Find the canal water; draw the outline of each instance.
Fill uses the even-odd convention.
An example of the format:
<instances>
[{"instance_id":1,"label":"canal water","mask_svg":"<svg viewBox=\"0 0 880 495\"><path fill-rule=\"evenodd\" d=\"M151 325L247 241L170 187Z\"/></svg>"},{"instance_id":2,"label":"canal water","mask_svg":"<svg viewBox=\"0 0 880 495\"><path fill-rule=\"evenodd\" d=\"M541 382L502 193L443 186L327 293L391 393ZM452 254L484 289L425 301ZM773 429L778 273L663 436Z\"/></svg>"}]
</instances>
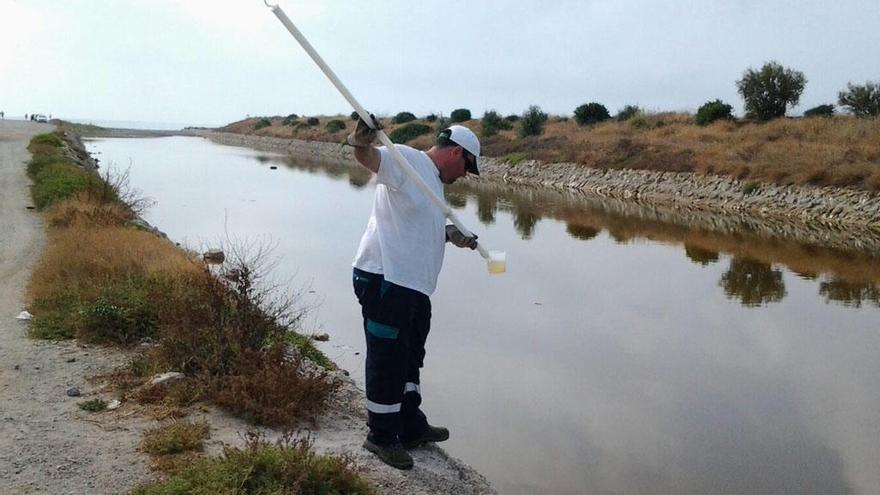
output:
<instances>
[{"instance_id":1,"label":"canal water","mask_svg":"<svg viewBox=\"0 0 880 495\"><path fill-rule=\"evenodd\" d=\"M478 183L449 187L446 196L466 225L471 226L488 248L507 251L508 273L491 277L477 253L449 247L435 296L423 385L424 407L432 423L449 426L452 436L443 448L478 469L503 494L875 494L880 492L880 262L877 253L800 243L734 218L679 218L654 208L524 188L495 187ZM157 203L144 216L176 241L193 248L213 247L228 238L274 246L275 275L302 293L301 303L312 308L306 330L331 334L323 349L362 384L364 347L359 308L351 290L351 262L370 212L374 186L367 171L356 168L310 165L250 149L221 146L197 137L91 140L86 145L106 165L129 170L131 184Z\"/></svg>"}]
</instances>

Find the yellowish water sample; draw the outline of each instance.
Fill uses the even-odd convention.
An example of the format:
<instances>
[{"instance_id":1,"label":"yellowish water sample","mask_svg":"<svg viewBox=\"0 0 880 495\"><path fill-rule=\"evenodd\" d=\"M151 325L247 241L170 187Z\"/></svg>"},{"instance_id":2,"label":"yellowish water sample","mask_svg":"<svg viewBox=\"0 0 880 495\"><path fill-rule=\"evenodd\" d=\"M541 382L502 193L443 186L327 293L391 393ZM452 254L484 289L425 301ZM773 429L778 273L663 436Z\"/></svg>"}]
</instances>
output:
<instances>
[{"instance_id":1,"label":"yellowish water sample","mask_svg":"<svg viewBox=\"0 0 880 495\"><path fill-rule=\"evenodd\" d=\"M506 253L498 251L490 251L489 256L487 260L487 266L489 274L500 274L506 272Z\"/></svg>"}]
</instances>

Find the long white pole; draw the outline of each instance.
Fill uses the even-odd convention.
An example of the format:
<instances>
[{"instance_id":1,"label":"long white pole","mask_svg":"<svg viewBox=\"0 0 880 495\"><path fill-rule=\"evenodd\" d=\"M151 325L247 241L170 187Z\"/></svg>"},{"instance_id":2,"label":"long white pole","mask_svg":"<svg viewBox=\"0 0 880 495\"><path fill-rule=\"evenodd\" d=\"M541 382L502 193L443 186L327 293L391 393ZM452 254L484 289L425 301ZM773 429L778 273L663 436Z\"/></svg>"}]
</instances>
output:
<instances>
[{"instance_id":1,"label":"long white pole","mask_svg":"<svg viewBox=\"0 0 880 495\"><path fill-rule=\"evenodd\" d=\"M376 127L369 113L360 104L344 85L316 51L305 37L296 27L281 8L277 5L271 5L264 0L266 4L328 78L364 121L372 128ZM394 145L385 133L380 129L377 134L380 141L389 151L404 171L434 202L443 212L446 217L466 236L471 236L472 232L464 226L445 201L434 193ZM488 251L478 242L477 249L484 259L489 259Z\"/></svg>"}]
</instances>

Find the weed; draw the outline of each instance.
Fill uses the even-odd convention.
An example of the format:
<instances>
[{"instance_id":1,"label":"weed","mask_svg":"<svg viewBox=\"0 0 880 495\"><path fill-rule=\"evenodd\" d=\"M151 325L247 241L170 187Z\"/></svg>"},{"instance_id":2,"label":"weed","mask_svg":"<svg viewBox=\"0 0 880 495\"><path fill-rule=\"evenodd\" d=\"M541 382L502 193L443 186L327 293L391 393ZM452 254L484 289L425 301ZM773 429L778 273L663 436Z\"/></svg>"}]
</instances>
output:
<instances>
[{"instance_id":1,"label":"weed","mask_svg":"<svg viewBox=\"0 0 880 495\"><path fill-rule=\"evenodd\" d=\"M106 409L107 405L107 402L101 399L96 398L91 400L80 402L76 405L81 409L90 412L100 412Z\"/></svg>"},{"instance_id":2,"label":"weed","mask_svg":"<svg viewBox=\"0 0 880 495\"><path fill-rule=\"evenodd\" d=\"M321 367L327 370L332 370L336 369L335 364L324 354L317 348L310 337L291 330L286 333L288 340L291 346L303 357L311 361Z\"/></svg>"},{"instance_id":3,"label":"weed","mask_svg":"<svg viewBox=\"0 0 880 495\"><path fill-rule=\"evenodd\" d=\"M40 134L33 137L30 144L35 146L42 145L47 145L53 147L59 148L63 146L63 142L57 134L53 133L47 133L45 134Z\"/></svg>"},{"instance_id":4,"label":"weed","mask_svg":"<svg viewBox=\"0 0 880 495\"><path fill-rule=\"evenodd\" d=\"M504 156L501 160L511 165L516 165L527 159L527 154L523 152L515 152Z\"/></svg>"},{"instance_id":5,"label":"weed","mask_svg":"<svg viewBox=\"0 0 880 495\"><path fill-rule=\"evenodd\" d=\"M758 190L760 186L758 182L754 181L749 181L743 185L742 191L744 195L748 196L752 194Z\"/></svg>"},{"instance_id":6,"label":"weed","mask_svg":"<svg viewBox=\"0 0 880 495\"><path fill-rule=\"evenodd\" d=\"M346 455L336 457L315 454L310 438L294 439L286 435L273 446L260 436L251 433L244 448L226 447L221 457L197 460L168 479L139 486L132 492L136 495L272 494L330 495L335 494L366 495L373 494L374 490L367 481L360 477L351 458Z\"/></svg>"},{"instance_id":7,"label":"weed","mask_svg":"<svg viewBox=\"0 0 880 495\"><path fill-rule=\"evenodd\" d=\"M40 167L35 179L35 183L32 189L32 195L35 205L39 208L44 208L51 204L60 200L72 197L91 188L97 190L99 181L90 173L74 165L57 162L53 162Z\"/></svg>"},{"instance_id":8,"label":"weed","mask_svg":"<svg viewBox=\"0 0 880 495\"><path fill-rule=\"evenodd\" d=\"M254 124L253 129L256 131L264 128L269 127L272 125L270 120L265 118L261 118Z\"/></svg>"},{"instance_id":9,"label":"weed","mask_svg":"<svg viewBox=\"0 0 880 495\"><path fill-rule=\"evenodd\" d=\"M188 451L202 451L204 440L210 437L210 427L206 421L195 422L183 421L174 421L168 424L148 430L144 434L140 450L153 455L163 455L176 454Z\"/></svg>"}]
</instances>

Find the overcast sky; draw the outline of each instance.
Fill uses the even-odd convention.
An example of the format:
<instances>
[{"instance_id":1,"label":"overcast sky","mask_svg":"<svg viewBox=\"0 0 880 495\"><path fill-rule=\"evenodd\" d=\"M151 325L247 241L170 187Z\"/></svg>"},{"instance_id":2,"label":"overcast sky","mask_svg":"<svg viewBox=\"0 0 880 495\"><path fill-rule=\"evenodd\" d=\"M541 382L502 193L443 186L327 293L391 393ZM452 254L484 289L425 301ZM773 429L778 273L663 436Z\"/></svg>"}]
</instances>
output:
<instances>
[{"instance_id":1,"label":"overcast sky","mask_svg":"<svg viewBox=\"0 0 880 495\"><path fill-rule=\"evenodd\" d=\"M734 87L744 70L774 60L805 73L808 83L795 114L818 104L836 102L836 93L848 83L880 79L880 0L681 0L551 1L277 0L356 97L376 114L448 112L463 106L478 116L487 109L516 114L535 103L551 114L569 114L580 104L597 100L614 112L629 103L651 110L694 110L707 100L721 98L742 113L742 101ZM322 114L350 113L350 108L260 0L0 0L0 109L11 117L39 111L58 117L219 125L251 115Z\"/></svg>"}]
</instances>

